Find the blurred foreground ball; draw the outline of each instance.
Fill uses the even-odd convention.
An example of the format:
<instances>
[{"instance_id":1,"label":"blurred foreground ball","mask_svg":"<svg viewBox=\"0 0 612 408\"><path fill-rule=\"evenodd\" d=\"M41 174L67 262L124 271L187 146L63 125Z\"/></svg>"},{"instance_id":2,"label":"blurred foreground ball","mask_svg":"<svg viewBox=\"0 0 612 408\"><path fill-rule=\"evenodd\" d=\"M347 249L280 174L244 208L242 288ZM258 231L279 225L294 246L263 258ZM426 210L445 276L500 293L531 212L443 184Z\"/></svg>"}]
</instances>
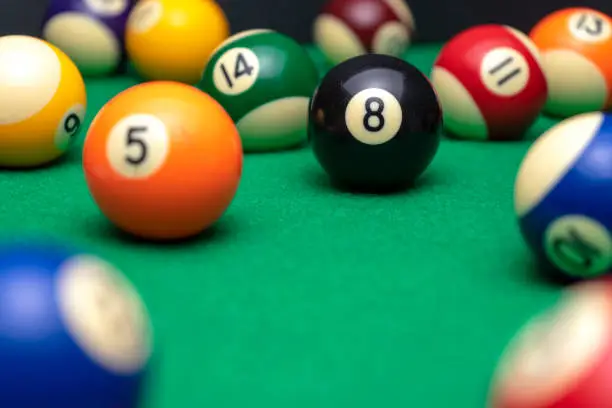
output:
<instances>
[{"instance_id":1,"label":"blurred foreground ball","mask_svg":"<svg viewBox=\"0 0 612 408\"><path fill-rule=\"evenodd\" d=\"M109 263L96 256L52 244L36 244L7 245L0 248L0 362L0 406L7 407L120 408L136 408L140 405L141 395L152 350L152 332L147 312L138 294L124 276Z\"/></svg>"},{"instance_id":2,"label":"blurred foreground ball","mask_svg":"<svg viewBox=\"0 0 612 408\"><path fill-rule=\"evenodd\" d=\"M489 408L612 408L612 396L609 385L612 380L612 281L608 279L582 283L571 288L556 305L528 322L508 346L498 366L492 382Z\"/></svg>"}]
</instances>

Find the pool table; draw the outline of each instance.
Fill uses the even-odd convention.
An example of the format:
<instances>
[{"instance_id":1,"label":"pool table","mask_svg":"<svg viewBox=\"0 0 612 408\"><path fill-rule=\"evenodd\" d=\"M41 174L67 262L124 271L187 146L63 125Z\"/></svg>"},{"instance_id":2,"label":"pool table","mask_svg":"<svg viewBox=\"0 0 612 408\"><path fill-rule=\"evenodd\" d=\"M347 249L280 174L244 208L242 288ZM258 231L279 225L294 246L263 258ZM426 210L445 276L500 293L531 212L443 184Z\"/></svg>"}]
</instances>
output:
<instances>
[{"instance_id":1,"label":"pool table","mask_svg":"<svg viewBox=\"0 0 612 408\"><path fill-rule=\"evenodd\" d=\"M155 330L156 354L143 408L342 408L451 408L484 407L491 375L506 344L527 319L556 301L563 287L541 277L520 235L513 210L513 183L519 164L533 139L557 122L542 116L521 142L486 143L444 139L433 163L413 190L387 195L359 195L333 189L308 147L284 152L246 155L240 190L225 216L214 227L196 239L172 244L155 244L132 239L119 232L102 216L89 194L80 163L84 127L79 143L65 159L45 169L0 172L0 225L3 236L48 236L98 253L118 266L134 282L148 306ZM137 77L126 75L107 79L87 79L89 102L87 124L110 97L138 82ZM428 74L441 44L414 45L404 56ZM315 48L307 48L323 74L328 67Z\"/></svg>"}]
</instances>

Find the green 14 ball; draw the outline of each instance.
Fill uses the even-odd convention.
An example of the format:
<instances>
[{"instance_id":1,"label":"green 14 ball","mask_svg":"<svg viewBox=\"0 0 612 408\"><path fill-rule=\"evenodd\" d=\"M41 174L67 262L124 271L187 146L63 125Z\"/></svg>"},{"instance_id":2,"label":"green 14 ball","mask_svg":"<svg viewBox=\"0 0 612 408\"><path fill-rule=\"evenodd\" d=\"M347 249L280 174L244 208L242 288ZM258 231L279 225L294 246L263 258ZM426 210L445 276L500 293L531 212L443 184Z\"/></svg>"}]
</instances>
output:
<instances>
[{"instance_id":1,"label":"green 14 ball","mask_svg":"<svg viewBox=\"0 0 612 408\"><path fill-rule=\"evenodd\" d=\"M245 151L255 151L285 149L301 144L307 140L308 107L310 99L318 83L319 78L318 71L310 57L300 44L289 37L274 31L261 29L242 32L231 37L219 46L212 54L198 87L216 99L226 110L237 125Z\"/></svg>"}]
</instances>

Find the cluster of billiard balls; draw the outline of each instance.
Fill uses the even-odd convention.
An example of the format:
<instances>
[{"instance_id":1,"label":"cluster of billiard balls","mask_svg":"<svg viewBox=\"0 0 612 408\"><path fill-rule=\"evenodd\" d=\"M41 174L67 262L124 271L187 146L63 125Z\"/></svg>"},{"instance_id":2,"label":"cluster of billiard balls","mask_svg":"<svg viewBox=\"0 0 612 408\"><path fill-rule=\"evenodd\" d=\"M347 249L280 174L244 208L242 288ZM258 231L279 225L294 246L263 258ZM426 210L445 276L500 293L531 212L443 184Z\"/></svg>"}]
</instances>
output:
<instances>
[{"instance_id":1,"label":"cluster of billiard balls","mask_svg":"<svg viewBox=\"0 0 612 408\"><path fill-rule=\"evenodd\" d=\"M436 61L430 79L399 56L408 48L415 24L409 9L399 0L333 0L314 23L314 39L333 66L322 79L308 54L293 39L271 30L248 30L227 38L221 14L197 9L204 3L143 0L136 5L124 0L75 0L53 3L44 27L45 40L22 36L0 37L0 166L29 167L52 163L70 148L85 118L87 98L82 73L100 74L119 69L129 55L140 74L158 80L130 87L103 106L88 129L83 151L83 168L90 193L104 215L122 230L146 239L165 240L194 236L218 220L232 202L241 180L244 152L292 149L308 141L319 163L337 187L372 192L396 190L410 186L431 164L439 147L442 128L455 137L485 140L520 139L543 111L568 118L536 141L521 166L515 188L516 209L524 237L541 260L570 277L598 277L612 268L612 188L612 118L596 111L610 108L612 19L588 8L564 10L547 17L527 36L507 26L483 25L462 32L446 44ZM0 334L9 332L14 350L0 348L1 361L23 362L38 356L49 371L70 369L83 374L83 386L76 395L71 381L61 376L50 381L28 365L11 364L11 373L0 372L5 384L9 375L45 390L35 394L16 388L0 394L0 398L23 398L27 406L43 405L50 398L63 407L87 406L85 395L100 395L100 406L134 406L151 351L145 313L135 293L111 266L94 257L70 253L58 248L12 249L0 254L0 294L9 294L16 287L59 295L32 309L5 301ZM612 353L612 283L604 280L578 286L557 316L545 316L529 328L500 367L492 396L496 408L606 407L610 404L604 387ZM172 40L173 6L187 15L212 14L217 38L195 48L207 56L193 55L183 63L180 49L164 66L154 46L166 35ZM125 335L109 336L101 319L117 316L117 311L130 311L131 322L109 322L125 328ZM529 340L551 331L570 345L550 343L535 348ZM58 353L41 353L31 336L43 336ZM92 38L82 40L68 35L84 28ZM117 302L90 303L92 299L110 298ZM553 362L541 356L546 352L553 353ZM558 318L568 323L558 329ZM23 71L23 66L42 68Z\"/></svg>"},{"instance_id":2,"label":"cluster of billiard balls","mask_svg":"<svg viewBox=\"0 0 612 408\"><path fill-rule=\"evenodd\" d=\"M612 406L609 389L612 365L612 281L609 276L612 264L612 115L604 112L611 108L612 61L609 56L612 51L612 19L600 12L582 7L556 11L540 21L527 37L508 27L480 26L460 34L445 46L435 65L432 80L440 98L447 130L460 136L481 139L519 139L542 112L565 119L542 135L532 144L519 169L515 185L515 210L523 236L537 257L542 270L551 271L556 278L587 281L570 287L556 306L528 322L506 349L493 378L488 405L497 408L575 408ZM500 42L502 29L513 35Z\"/></svg>"},{"instance_id":3,"label":"cluster of billiard balls","mask_svg":"<svg viewBox=\"0 0 612 408\"><path fill-rule=\"evenodd\" d=\"M42 28L42 38L60 49L74 62L82 74L87 77L102 77L125 72L129 63L144 80L169 80L192 84L197 82L206 61L215 47L229 36L230 28L223 9L214 1L116 0L49 0Z\"/></svg>"},{"instance_id":4,"label":"cluster of billiard balls","mask_svg":"<svg viewBox=\"0 0 612 408\"><path fill-rule=\"evenodd\" d=\"M85 138L83 149L83 167L90 193L100 209L117 227L133 235L152 240L180 239L196 235L219 219L233 200L242 175L243 152L282 150L301 146L309 139L317 157L335 183L355 189L393 189L409 185L428 167L438 147L441 110L432 86L425 76L411 64L393 56L378 54L360 55L338 64L320 81L319 72L304 48L291 38L272 30L259 29L240 32L219 43L208 59L196 86L174 81L151 81L131 87L112 98L95 116ZM0 37L0 65L5 71L0 86L8 96L18 91L27 98L15 106L11 100L0 101L6 117L0 124L0 165L18 167L49 164L64 154L72 144L85 118L86 106L85 86L77 64L56 46L44 40L23 36ZM20 86L23 74L18 67L27 64L49 68L28 71L30 87ZM146 0L135 7L131 15L140 15L139 9L157 0Z\"/></svg>"}]
</instances>

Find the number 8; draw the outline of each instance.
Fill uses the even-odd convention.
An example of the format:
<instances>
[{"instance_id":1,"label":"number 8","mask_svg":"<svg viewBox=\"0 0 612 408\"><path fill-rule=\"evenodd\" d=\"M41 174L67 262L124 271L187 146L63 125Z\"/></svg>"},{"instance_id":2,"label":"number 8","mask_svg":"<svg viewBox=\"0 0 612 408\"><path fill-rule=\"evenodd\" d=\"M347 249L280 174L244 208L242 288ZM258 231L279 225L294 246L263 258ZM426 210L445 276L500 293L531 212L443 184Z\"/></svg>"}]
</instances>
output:
<instances>
[{"instance_id":1,"label":"number 8","mask_svg":"<svg viewBox=\"0 0 612 408\"><path fill-rule=\"evenodd\" d=\"M363 120L363 124L365 129L371 132L378 132L384 128L385 124L385 119L382 114L384 110L385 105L383 100L378 97L369 97L365 102L365 111L366 113ZM377 119L375 127L371 125L371 120L373 117ZM376 104L374 109L371 105Z\"/></svg>"}]
</instances>

